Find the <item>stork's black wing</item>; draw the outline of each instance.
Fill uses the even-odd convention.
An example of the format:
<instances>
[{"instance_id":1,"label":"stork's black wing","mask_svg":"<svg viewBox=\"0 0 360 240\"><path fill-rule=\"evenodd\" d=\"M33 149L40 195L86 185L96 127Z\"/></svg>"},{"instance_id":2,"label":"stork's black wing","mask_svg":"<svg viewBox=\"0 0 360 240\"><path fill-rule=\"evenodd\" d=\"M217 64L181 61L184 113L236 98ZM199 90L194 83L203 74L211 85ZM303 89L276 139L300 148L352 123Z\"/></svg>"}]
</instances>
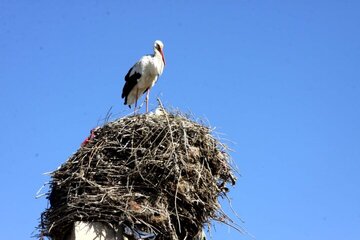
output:
<instances>
[{"instance_id":1,"label":"stork's black wing","mask_svg":"<svg viewBox=\"0 0 360 240\"><path fill-rule=\"evenodd\" d=\"M125 81L126 81L122 91L122 98L125 98L124 104L127 105L127 97L130 92L134 87L137 83L141 76L141 75L139 72L133 71L135 66L130 69L125 77Z\"/></svg>"}]
</instances>

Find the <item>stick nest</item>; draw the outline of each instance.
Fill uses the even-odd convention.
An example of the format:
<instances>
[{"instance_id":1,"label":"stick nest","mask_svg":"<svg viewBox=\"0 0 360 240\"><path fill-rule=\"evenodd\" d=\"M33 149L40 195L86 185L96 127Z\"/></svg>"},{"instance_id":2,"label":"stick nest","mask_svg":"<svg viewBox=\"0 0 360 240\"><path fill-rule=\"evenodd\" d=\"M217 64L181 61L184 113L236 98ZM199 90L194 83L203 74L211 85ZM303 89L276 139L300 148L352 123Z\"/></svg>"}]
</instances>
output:
<instances>
[{"instance_id":1,"label":"stick nest","mask_svg":"<svg viewBox=\"0 0 360 240\"><path fill-rule=\"evenodd\" d=\"M119 119L94 129L92 137L74 154L64 164L51 174L50 190L48 194L50 206L43 212L40 225L41 235L57 239L70 229L75 221L90 221L105 222L119 227L123 223L156 234L156 240L192 239L200 232L204 225L214 219L223 222L227 222L227 216L222 212L217 198L226 193L228 183L235 184L235 180L226 147L213 137L211 129L180 114L168 113L163 110L158 114L136 115Z\"/></svg>"}]
</instances>

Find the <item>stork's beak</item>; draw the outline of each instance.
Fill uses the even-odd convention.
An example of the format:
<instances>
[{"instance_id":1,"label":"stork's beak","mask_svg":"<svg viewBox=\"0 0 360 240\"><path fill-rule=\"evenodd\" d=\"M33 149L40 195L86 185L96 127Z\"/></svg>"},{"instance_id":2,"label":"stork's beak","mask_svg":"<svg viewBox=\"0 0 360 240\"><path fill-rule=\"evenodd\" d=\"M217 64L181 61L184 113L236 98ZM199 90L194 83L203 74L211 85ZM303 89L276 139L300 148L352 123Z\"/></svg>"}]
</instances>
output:
<instances>
[{"instance_id":1,"label":"stork's beak","mask_svg":"<svg viewBox=\"0 0 360 240\"><path fill-rule=\"evenodd\" d=\"M162 58L162 59L164 63L165 66L166 64L166 63L163 51L162 50L160 51Z\"/></svg>"}]
</instances>

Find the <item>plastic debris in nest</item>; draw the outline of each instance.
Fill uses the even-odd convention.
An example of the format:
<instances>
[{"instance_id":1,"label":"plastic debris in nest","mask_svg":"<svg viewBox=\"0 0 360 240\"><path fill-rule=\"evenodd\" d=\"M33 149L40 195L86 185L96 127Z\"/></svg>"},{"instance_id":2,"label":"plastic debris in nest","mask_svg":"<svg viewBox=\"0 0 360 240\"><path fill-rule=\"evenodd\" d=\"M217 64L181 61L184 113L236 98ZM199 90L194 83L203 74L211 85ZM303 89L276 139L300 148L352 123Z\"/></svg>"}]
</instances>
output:
<instances>
[{"instance_id":1,"label":"plastic debris in nest","mask_svg":"<svg viewBox=\"0 0 360 240\"><path fill-rule=\"evenodd\" d=\"M104 222L119 226L133 234L145 233L158 240L192 239L202 233L203 225L213 220L229 223L230 219L223 213L218 201L218 197L226 194L228 184L234 185L236 180L229 159L226 146L212 136L212 130L208 127L198 123L178 113L168 113L162 108L153 114L139 115L121 118L94 129L78 151L73 155L58 169L51 174L51 182L49 196L50 206L42 215L40 226L41 234L54 239L70 230L75 221L94 222L92 221Z\"/></svg>"}]
</instances>

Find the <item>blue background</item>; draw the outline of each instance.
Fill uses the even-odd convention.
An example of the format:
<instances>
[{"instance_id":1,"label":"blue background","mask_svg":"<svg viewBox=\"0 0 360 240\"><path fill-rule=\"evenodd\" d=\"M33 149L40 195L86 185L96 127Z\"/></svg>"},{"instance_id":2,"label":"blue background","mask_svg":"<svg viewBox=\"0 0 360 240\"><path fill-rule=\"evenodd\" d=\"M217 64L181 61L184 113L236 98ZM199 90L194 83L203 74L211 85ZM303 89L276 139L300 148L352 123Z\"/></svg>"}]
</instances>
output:
<instances>
[{"instance_id":1,"label":"blue background","mask_svg":"<svg viewBox=\"0 0 360 240\"><path fill-rule=\"evenodd\" d=\"M265 239L269 240L306 239L360 239L360 78L360 1L254 1L250 0L234 1L16 1L0 0L0 99L1 119L0 151L1 167L0 181L1 197L0 203L2 239L29 239L47 202L45 198L35 199L36 191L50 178L42 173L54 170L77 150L91 129L101 123L110 107L114 118L131 113L120 98L125 75L130 67L144 54L151 53L154 40L161 39L165 45L166 69L151 93L150 109L156 108L156 97L160 97L164 104L207 120L234 151L232 156L242 175L230 194L234 209L244 222L234 216L224 200L225 211L248 233L242 234L226 226L218 225L211 232L213 239Z\"/></svg>"}]
</instances>

